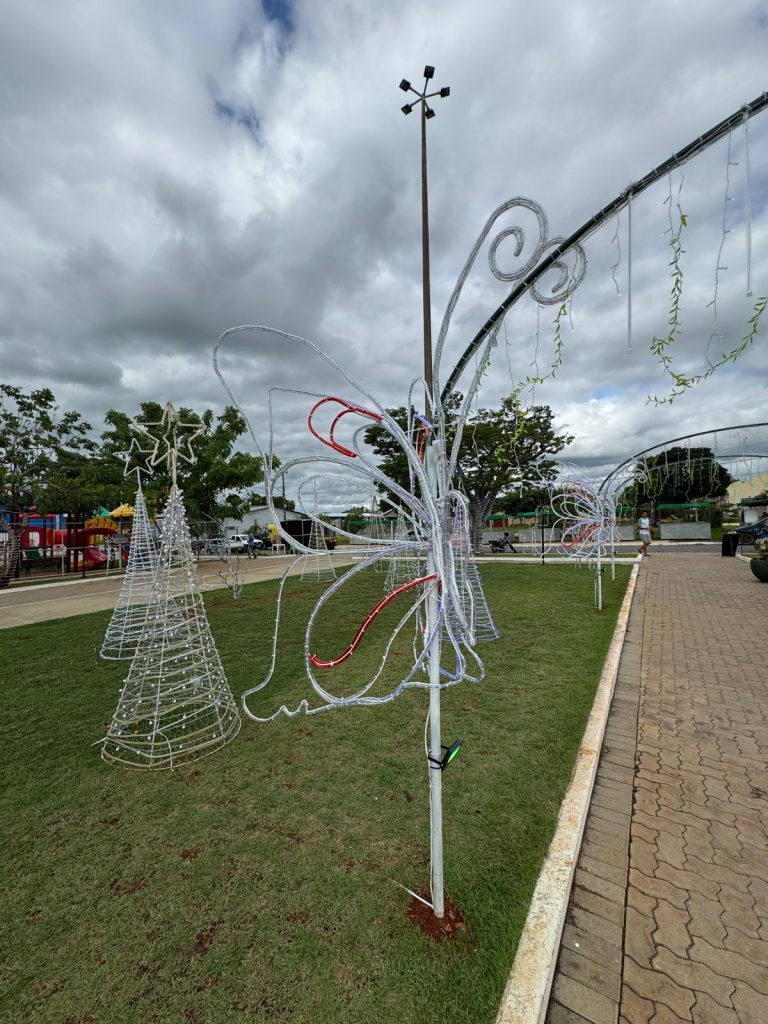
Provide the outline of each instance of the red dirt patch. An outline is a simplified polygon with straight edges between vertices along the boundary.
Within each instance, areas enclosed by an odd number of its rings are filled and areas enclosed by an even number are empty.
[[[202,955],[206,955],[212,944],[218,931],[219,923],[215,923],[208,928],[204,929],[197,933],[196,938],[196,952]]]
[[[189,862],[197,859],[202,851],[202,848],[198,846],[194,846],[183,850],[179,853],[182,860]]]
[[[466,928],[463,916],[450,898],[446,896],[444,900],[444,916],[441,920],[436,917],[431,909],[416,898],[412,898],[407,910],[407,916],[422,933],[436,942],[441,942],[446,939],[455,940]],[[424,899],[428,899],[430,894],[421,894]]]

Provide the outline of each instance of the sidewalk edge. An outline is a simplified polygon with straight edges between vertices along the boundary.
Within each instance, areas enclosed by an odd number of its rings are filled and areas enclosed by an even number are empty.
[[[542,1024],[546,1013],[567,906],[594,782],[639,569],[637,563],[632,570],[590,714],[580,746],[569,786],[562,803],[554,836],[537,881],[522,934],[496,1019],[496,1024]]]

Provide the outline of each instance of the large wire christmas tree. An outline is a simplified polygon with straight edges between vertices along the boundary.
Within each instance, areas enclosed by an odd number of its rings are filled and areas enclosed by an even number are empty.
[[[241,722],[209,626],[196,573],[183,497],[176,481],[178,457],[190,463],[195,460],[186,437],[187,454],[179,449],[179,431],[198,427],[194,424],[182,424],[174,407],[167,403],[160,423],[135,426],[155,443],[149,462],[152,466],[166,460],[171,474],[172,486],[165,510],[152,599],[108,734],[102,742],[102,756],[106,761],[132,767],[156,769],[172,768],[211,753],[236,736]],[[158,439],[148,432],[150,426],[162,428]]]

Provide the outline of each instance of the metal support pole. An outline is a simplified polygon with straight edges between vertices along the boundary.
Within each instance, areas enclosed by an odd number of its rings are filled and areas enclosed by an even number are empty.
[[[428,765],[430,788],[430,838],[431,860],[431,890],[434,915],[441,919],[444,915],[443,841],[442,832],[442,772],[437,765],[442,759],[441,734],[441,693],[440,688],[441,632],[437,627],[439,620],[439,596],[437,587],[433,586],[426,603],[426,632],[428,638],[435,632],[429,656],[429,678],[430,682],[429,715],[430,736],[429,745],[430,760]],[[437,478],[433,448],[438,447],[434,443],[429,446],[425,455],[428,477],[434,498],[437,499]],[[436,561],[433,548],[428,554],[427,575],[436,572]]]
[[[427,389],[425,415],[430,419],[431,411],[433,383],[432,364],[431,313],[428,202],[426,122],[426,103],[421,103],[421,164],[422,186],[422,252],[423,286],[423,326],[424,348],[424,370]]]
[[[596,609],[602,612],[602,543],[600,542],[597,547],[596,570],[596,580],[595,591]]]

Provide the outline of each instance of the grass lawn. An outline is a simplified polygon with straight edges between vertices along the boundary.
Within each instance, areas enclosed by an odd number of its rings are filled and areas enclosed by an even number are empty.
[[[4,704],[0,942],[0,1019],[6,1024],[166,1024],[418,1022],[450,1018],[468,1024],[493,1021],[594,694],[630,569],[618,566],[616,583],[604,580],[605,613],[593,611],[593,576],[583,568],[508,564],[483,568],[487,596],[503,639],[479,647],[488,672],[484,683],[458,685],[443,694],[443,731],[446,744],[461,735],[465,747],[444,775],[445,888],[468,924],[456,942],[436,945],[422,935],[405,916],[410,898],[391,879],[422,892],[428,888],[428,794],[423,743],[426,691],[410,691],[386,706],[342,710],[259,725],[245,718],[238,738],[214,755],[174,772],[124,771],[103,763],[93,742],[105,733],[127,665],[98,659],[108,612],[0,631],[0,675]],[[210,623],[235,695],[259,681],[268,662],[276,585],[272,582],[247,586],[238,602],[222,591],[206,595]],[[303,679],[303,621],[322,586],[296,582],[290,591],[273,694],[258,695],[263,710],[313,693]],[[353,628],[382,593],[383,576],[371,572],[356,579],[356,593],[335,608],[318,635],[317,653],[326,657],[345,648]],[[373,659],[388,627],[403,612],[395,600],[338,676],[341,693]]]

